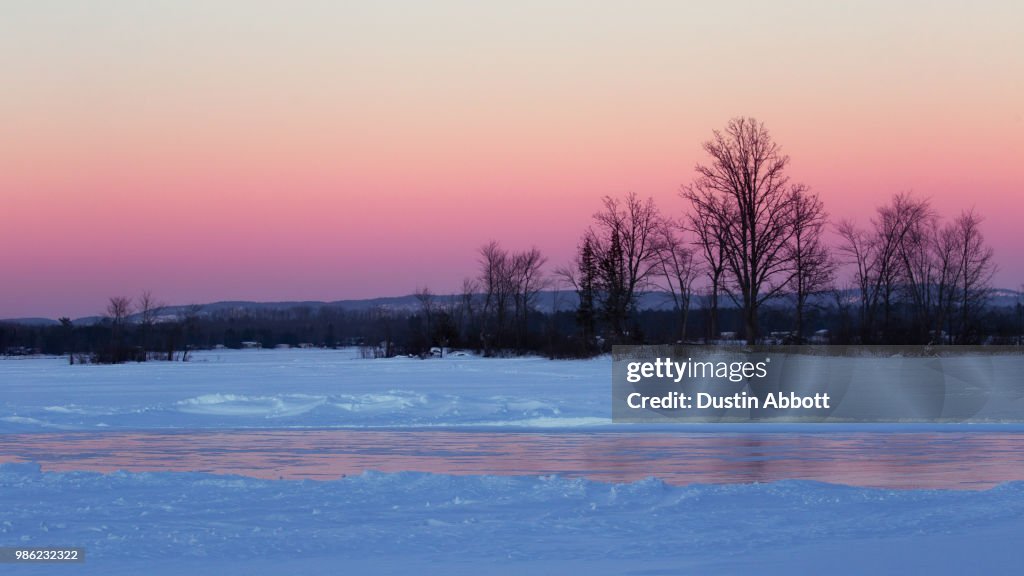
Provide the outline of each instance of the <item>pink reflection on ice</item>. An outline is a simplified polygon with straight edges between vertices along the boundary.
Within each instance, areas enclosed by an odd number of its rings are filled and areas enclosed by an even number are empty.
[[[414,471],[447,474],[535,475],[552,474],[626,483],[654,475],[671,484],[767,482],[788,479],[802,479],[861,486],[903,488],[984,489],[1005,481],[1024,480],[1024,433],[855,433],[833,434],[748,433],[501,433],[442,431],[276,430],[272,431],[55,433],[3,435],[0,439],[0,462],[37,461],[47,471],[195,471],[269,478],[328,480],[369,470],[389,472]]]

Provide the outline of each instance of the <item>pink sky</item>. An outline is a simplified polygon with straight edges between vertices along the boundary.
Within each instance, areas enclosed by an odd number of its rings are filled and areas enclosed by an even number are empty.
[[[34,2],[8,7],[0,24],[0,61],[5,72],[0,145],[0,317],[99,314],[108,296],[150,290],[169,304],[226,300],[329,300],[405,294],[424,284],[437,292],[454,291],[475,270],[476,248],[493,238],[514,249],[537,245],[555,265],[567,262],[602,195],[634,192],[655,197],[664,211],[679,214],[686,206],[675,195],[701,157],[700,144],[734,115],[752,115],[764,121],[792,159],[791,175],[820,193],[833,217],[866,220],[893,193],[912,189],[949,216],[972,206],[986,217],[985,232],[1001,266],[995,284],[1012,289],[1024,282],[1024,260],[1019,257],[1024,196],[1024,39],[1019,32],[1024,10],[1019,2],[820,5],[811,2],[753,3],[607,2],[528,2],[500,7],[473,2],[385,3],[345,6],[338,3],[124,2]]]

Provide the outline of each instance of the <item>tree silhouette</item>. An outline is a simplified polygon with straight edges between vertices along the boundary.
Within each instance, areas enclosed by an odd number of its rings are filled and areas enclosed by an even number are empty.
[[[682,196],[690,201],[698,222],[708,222],[720,247],[729,280],[724,287],[729,295],[741,307],[747,343],[755,344],[758,334],[758,309],[766,300],[776,295],[786,284],[791,260],[787,248],[794,234],[793,215],[796,193],[804,190],[803,185],[791,184],[786,172],[790,157],[784,155],[763,124],[754,118],[733,118],[723,131],[715,131],[712,139],[704,143],[703,149],[710,157],[710,163],[696,165],[697,178],[683,190]]]

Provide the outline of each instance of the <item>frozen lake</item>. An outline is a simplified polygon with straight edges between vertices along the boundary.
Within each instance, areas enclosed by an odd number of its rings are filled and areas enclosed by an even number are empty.
[[[331,480],[370,471],[394,472],[411,471],[450,475],[558,475],[601,482],[631,482],[654,476],[675,485],[809,480],[866,487],[903,488],[985,489],[1006,481],[1024,480],[1024,426],[1008,424],[955,424],[801,425],[797,424],[627,425],[611,423],[611,360],[553,361],[540,358],[485,359],[461,353],[438,359],[361,360],[357,350],[310,350],[202,351],[186,363],[154,362],[113,366],[69,366],[62,357],[0,361],[0,462],[37,462],[48,471],[167,471],[236,474],[255,478]]]
[[[81,574],[335,574],[341,566],[354,573],[422,573],[481,574],[566,573],[614,574],[743,573],[1015,573],[1024,559],[1019,543],[1024,521],[1024,425],[804,424],[627,425],[611,423],[610,358],[556,362],[538,358],[484,359],[466,355],[434,359],[361,360],[354,350],[200,351],[191,362],[72,367],[62,358],[0,360],[0,545],[80,546],[88,550],[87,561],[65,571]]]
[[[149,432],[89,432],[10,434],[0,436],[0,462],[35,461],[46,471],[140,472],[167,471],[233,474],[268,479],[332,480],[369,471],[392,472],[409,471],[456,475],[556,475],[617,483],[632,482],[653,476],[674,485],[768,482],[795,479],[868,487],[907,489],[986,489],[1003,482],[1024,479],[1024,433],[972,432],[705,433],[574,431],[539,432],[343,430],[257,430]]]

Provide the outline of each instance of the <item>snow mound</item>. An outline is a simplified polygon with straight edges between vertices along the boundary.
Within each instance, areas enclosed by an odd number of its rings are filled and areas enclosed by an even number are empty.
[[[411,410],[416,408],[425,406],[429,401],[426,395],[409,391],[397,390],[392,390],[385,393],[374,393],[351,395],[340,395],[332,400],[332,406],[345,411],[371,413],[385,413],[395,411]]]
[[[251,396],[231,394],[207,394],[177,402],[178,409],[184,413],[231,416],[260,416],[271,418],[290,417],[306,413],[323,404],[327,398],[305,395]]]

